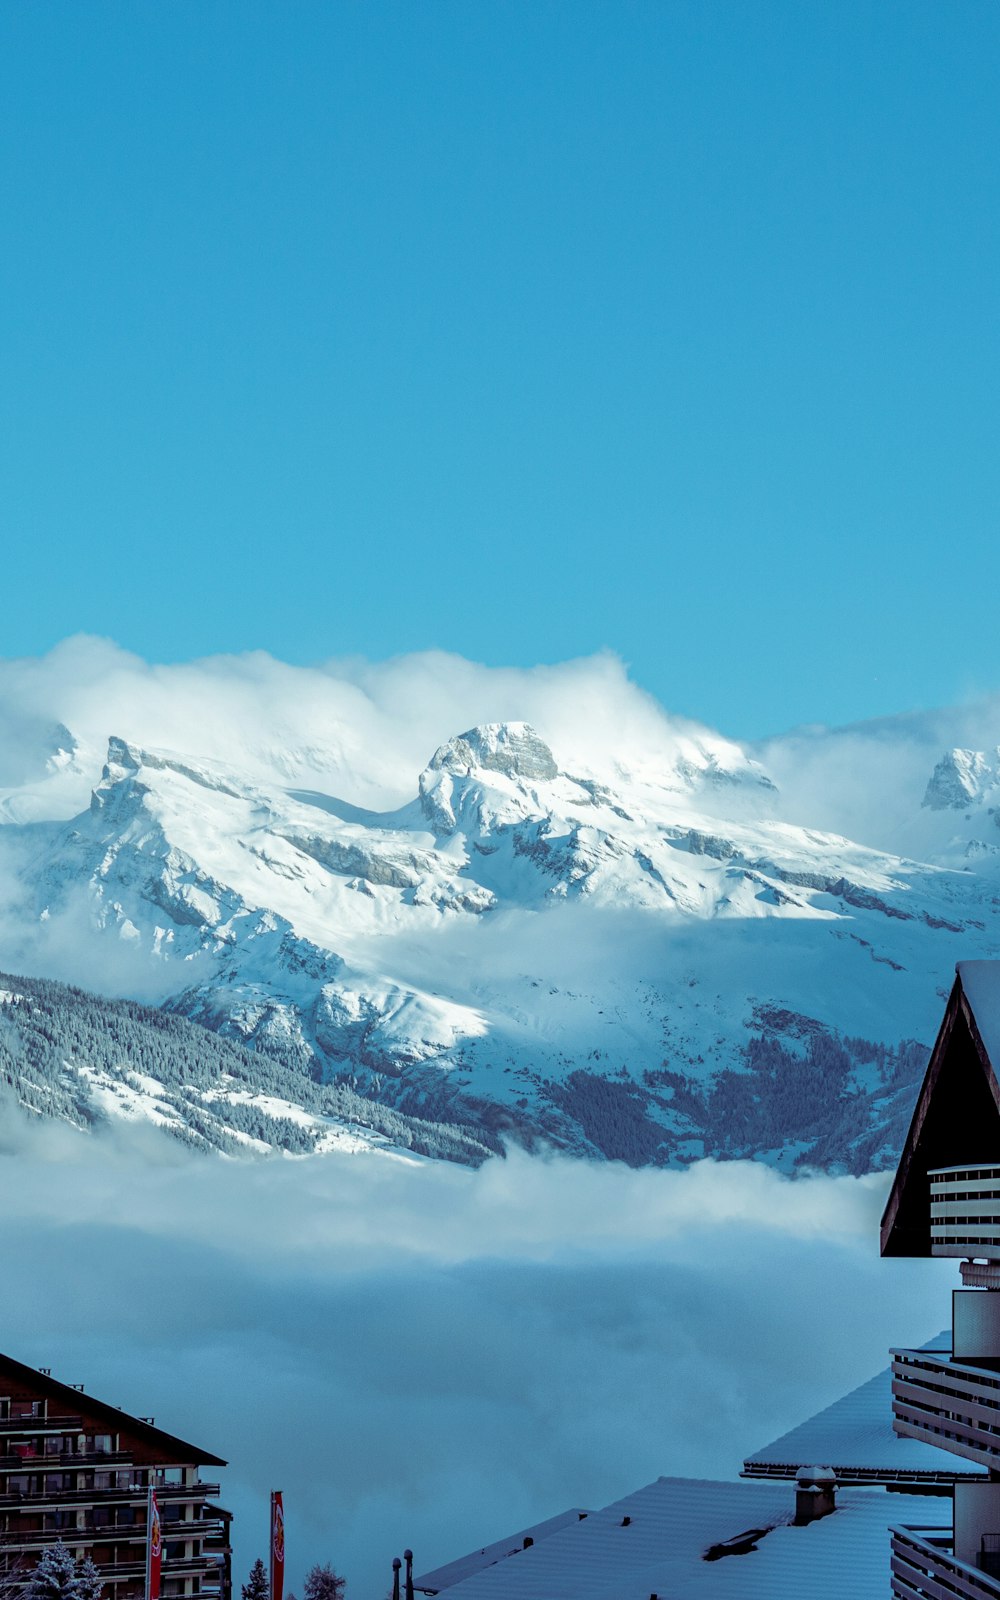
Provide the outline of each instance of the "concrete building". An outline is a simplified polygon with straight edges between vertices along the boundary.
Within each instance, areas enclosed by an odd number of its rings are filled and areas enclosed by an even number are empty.
[[[893,1352],[892,1401],[894,1429],[903,1437],[933,1445],[957,1458],[966,1470],[954,1483],[948,1524],[915,1526],[900,1522],[892,1535],[892,1593],[899,1600],[1000,1600],[1000,1080],[1000,962],[961,962],[916,1106],[882,1224],[882,1253],[887,1256],[937,1256],[959,1258],[961,1287],[953,1291],[950,1347],[938,1351],[898,1349]],[[969,1462],[980,1470],[976,1478],[966,1475]]]

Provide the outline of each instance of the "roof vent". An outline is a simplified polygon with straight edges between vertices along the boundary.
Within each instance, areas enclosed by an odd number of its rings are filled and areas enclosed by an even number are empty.
[[[631,1520],[632,1520],[630,1515],[624,1515],[621,1522],[621,1527],[627,1527],[631,1525]]]
[[[51,1376],[51,1368],[47,1367],[41,1367],[37,1370],[43,1375],[48,1377]]]
[[[138,1420],[149,1425],[155,1425],[155,1416],[145,1416],[138,1419]]]
[[[72,1384],[68,1387],[70,1387],[79,1392],[84,1392],[84,1384]]]
[[[523,1540],[522,1548],[525,1549],[532,1547],[534,1543],[534,1540],[532,1536],[525,1536]]]

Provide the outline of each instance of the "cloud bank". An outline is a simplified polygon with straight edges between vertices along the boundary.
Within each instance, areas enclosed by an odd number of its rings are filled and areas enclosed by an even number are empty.
[[[567,765],[637,758],[670,760],[679,740],[705,731],[682,717],[672,717],[629,679],[621,661],[612,654],[531,669],[489,668],[437,650],[377,663],[334,661],[312,668],[288,666],[259,651],[167,666],[149,664],[106,641],[82,635],[66,641],[44,657],[0,662],[0,787],[44,779],[53,746],[53,730],[62,725],[79,742],[78,768],[99,769],[110,736],[235,764],[250,776],[294,782],[321,776],[336,780],[339,796],[368,807],[394,807],[413,797],[418,775],[436,748],[454,734],[483,721],[526,720],[536,724]],[[88,797],[87,783],[67,780],[62,789],[68,803]]]
[[[0,661],[0,820],[11,805],[19,820],[71,816],[86,805],[112,733],[134,742],[234,764],[249,778],[318,786],[364,808],[391,809],[414,796],[417,776],[440,743],[480,722],[523,719],[534,724],[569,770],[610,772],[619,766],[650,773],[670,766],[686,740],[707,738],[723,749],[733,743],[657,702],[630,679],[622,660],[609,652],[552,666],[493,668],[438,650],[375,663],[345,658],[310,667],[292,667],[258,651],[163,666],[149,663],[104,639],[78,635],[42,657]],[[1000,742],[1000,695],[956,707],[904,714],[839,730],[808,726],[748,747],[780,784],[779,811],[784,820],[822,827],[882,848],[916,849],[920,830],[907,842],[933,764],[951,746],[994,747]],[[53,774],[52,758],[67,730],[76,742],[76,759]],[[16,803],[2,792],[20,790]]]
[[[393,1554],[410,1544],[425,1567],[573,1504],[599,1504],[662,1473],[734,1476],[745,1454],[883,1366],[888,1344],[926,1339],[942,1321],[947,1263],[879,1263],[875,1242],[886,1179],[783,1178],[755,1163],[702,1164],[680,1173],[513,1156],[475,1171],[364,1156],[241,1164],[189,1156],[155,1134],[139,1145],[28,1124],[10,1111],[1,1118],[0,1195],[7,1220],[3,1348],[227,1456],[223,1498],[235,1511],[238,1578],[265,1546],[267,1495],[274,1486],[286,1492],[291,1587],[313,1561],[330,1560],[348,1576],[352,1600],[382,1600]]]

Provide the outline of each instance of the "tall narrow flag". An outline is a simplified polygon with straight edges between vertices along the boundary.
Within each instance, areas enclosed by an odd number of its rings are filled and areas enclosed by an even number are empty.
[[[282,1600],[285,1557],[285,1540],[282,1491],[274,1491],[271,1495],[271,1537],[270,1586],[271,1600]]]
[[[146,1600],[159,1600],[161,1584],[162,1549],[161,1526],[155,1491],[152,1485],[149,1490],[147,1520],[146,1583]]]

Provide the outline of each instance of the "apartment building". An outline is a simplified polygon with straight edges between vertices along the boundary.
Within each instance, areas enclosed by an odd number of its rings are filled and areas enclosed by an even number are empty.
[[[0,1584],[11,1579],[15,1587],[31,1571],[46,1546],[60,1539],[78,1559],[89,1554],[102,1576],[106,1600],[139,1600],[145,1593],[148,1496],[155,1489],[163,1535],[162,1597],[198,1596],[202,1600],[231,1600],[230,1513],[218,1505],[219,1484],[202,1478],[202,1471],[225,1467],[226,1461],[157,1427],[153,1417],[136,1417],[84,1393],[83,1386],[59,1382],[47,1369],[35,1369],[0,1354]]]

